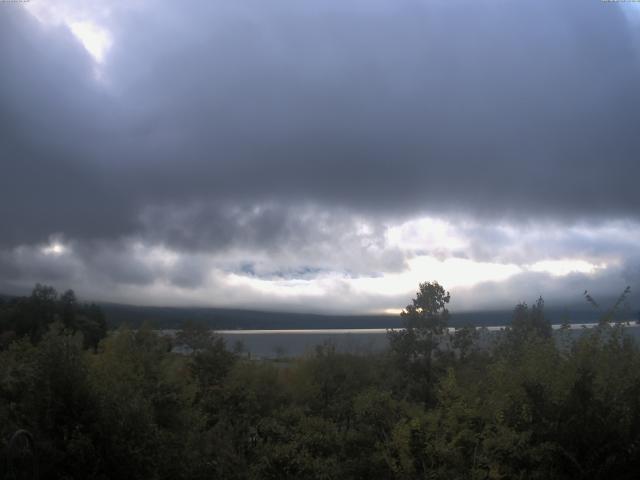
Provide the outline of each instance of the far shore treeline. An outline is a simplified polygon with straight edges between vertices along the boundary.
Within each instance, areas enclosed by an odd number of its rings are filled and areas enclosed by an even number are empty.
[[[100,309],[109,328],[113,329],[123,325],[136,329],[147,323],[157,329],[180,329],[185,321],[196,322],[215,330],[254,329],[273,329],[277,330],[296,329],[346,329],[397,328],[402,326],[402,319],[397,315],[350,315],[279,312],[258,310],[198,307],[176,307],[142,306],[101,302],[92,304]],[[507,325],[511,322],[512,310],[501,310],[455,312],[450,316],[449,325],[456,328],[471,325],[480,327]],[[551,323],[560,324],[568,320],[573,323],[592,323],[598,321],[598,312],[587,305],[574,305],[570,307],[546,308],[545,313]],[[30,296],[18,296],[0,295],[0,303],[28,303]],[[634,312],[620,312],[618,320],[636,319],[638,314]],[[607,300],[614,303],[615,298]]]
[[[388,330],[389,349],[373,353],[341,353],[328,343],[299,358],[255,360],[232,348],[205,323],[185,322],[175,341],[190,348],[191,355],[176,354],[172,339],[155,333],[153,326],[108,328],[101,306],[80,303],[71,290],[59,295],[52,287],[37,285],[30,297],[0,299],[0,478],[85,479],[380,479],[632,479],[640,469],[640,346],[614,320],[619,319],[629,288],[608,308],[603,308],[585,291],[585,298],[599,314],[599,324],[576,338],[565,327],[553,333],[542,297],[530,304],[518,303],[511,313],[509,328],[495,335],[490,345],[479,346],[476,328],[460,328],[451,334],[450,295],[437,283],[423,283],[399,317],[400,328]],[[447,337],[450,348],[440,348],[442,337]]]

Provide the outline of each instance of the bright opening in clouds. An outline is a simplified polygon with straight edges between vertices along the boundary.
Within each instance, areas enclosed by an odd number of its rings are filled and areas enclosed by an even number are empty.
[[[62,243],[54,242],[42,248],[42,252],[46,255],[50,255],[57,256],[66,253],[68,249]]]
[[[105,84],[103,64],[109,51],[113,45],[113,38],[111,32],[99,22],[106,22],[111,15],[111,8],[105,3],[92,1],[76,2],[72,1],[66,2],[50,2],[37,0],[24,3],[24,8],[46,28],[66,28],[91,57],[94,64],[92,70],[94,79],[100,83]]]
[[[103,62],[106,54],[111,46],[112,42],[109,32],[89,21],[79,21],[70,23],[69,27],[73,33],[92,56],[96,62],[101,63]]]
[[[593,273],[600,268],[606,268],[606,265],[598,265],[592,264],[584,260],[575,260],[568,259],[564,260],[549,260],[537,262],[529,267],[530,270],[536,272],[545,272],[555,276],[563,276],[572,273],[584,273],[586,274]]]
[[[582,0],[521,2],[396,0],[299,2],[290,0],[169,2],[34,0],[25,4],[5,4],[0,10],[0,218],[0,293],[24,292],[38,281],[75,289],[84,298],[154,305],[200,305],[322,312],[396,312],[412,298],[419,282],[437,280],[452,292],[452,309],[504,308],[542,296],[558,305],[578,302],[585,289],[607,297],[640,280],[640,190],[636,187],[640,172],[640,61],[637,5]]]

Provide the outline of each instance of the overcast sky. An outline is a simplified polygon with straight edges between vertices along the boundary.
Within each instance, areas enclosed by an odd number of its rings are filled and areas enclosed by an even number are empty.
[[[84,299],[160,305],[199,305],[342,313],[395,312],[411,300],[420,281],[438,281],[452,292],[452,310],[503,308],[541,296],[554,305],[578,303],[586,288],[597,298],[640,288],[640,4],[594,0],[308,0],[146,1],[32,0],[27,3],[0,3],[0,292],[25,292],[37,281],[75,290]]]

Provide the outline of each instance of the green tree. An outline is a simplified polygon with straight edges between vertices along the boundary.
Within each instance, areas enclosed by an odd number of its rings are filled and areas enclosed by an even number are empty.
[[[61,317],[62,322],[66,329],[73,333],[74,333],[78,330],[76,321],[79,305],[76,296],[73,290],[69,289],[61,295],[59,300]]]
[[[540,297],[531,308],[524,302],[517,304],[514,309],[511,326],[507,333],[507,339],[510,345],[516,350],[531,337],[537,337],[541,339],[550,339],[552,335],[552,328],[550,322],[546,320],[544,312],[544,300]]]
[[[427,404],[432,400],[431,393],[433,381],[433,363],[441,337],[446,331],[450,314],[446,306],[450,300],[450,294],[437,282],[425,282],[420,284],[416,297],[401,313],[404,328],[399,330],[389,330],[388,334],[392,354],[400,368],[408,374],[410,378],[418,388],[419,394]]]
[[[50,286],[42,285],[38,283],[34,288],[30,296],[26,302],[22,303],[22,307],[18,313],[21,318],[19,318],[16,327],[16,332],[20,335],[27,334],[33,342],[38,342],[47,330],[49,325],[56,319],[57,302],[58,296],[56,290]]]
[[[85,348],[91,348],[95,350],[102,339],[106,337],[107,333],[107,324],[105,316],[102,310],[98,305],[92,303],[89,305],[84,305],[81,309],[76,321],[77,321],[77,326],[82,333],[84,338],[84,344]]]
[[[601,307],[591,295],[585,289],[584,294],[585,299],[592,307],[600,312],[599,326],[606,326],[615,320],[621,309],[625,310],[627,315],[630,315],[628,305],[625,303],[632,289],[628,285],[610,308],[603,312],[601,311]]]
[[[197,352],[205,349],[211,347],[215,336],[212,331],[212,330],[202,323],[195,322],[188,320],[183,323],[181,328],[176,335],[176,343],[193,351]]]

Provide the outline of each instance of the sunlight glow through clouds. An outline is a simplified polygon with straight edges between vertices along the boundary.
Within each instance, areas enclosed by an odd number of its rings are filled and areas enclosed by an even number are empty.
[[[357,295],[392,296],[405,295],[410,298],[421,281],[437,281],[450,290],[474,286],[484,282],[504,282],[516,275],[528,272],[544,273],[557,277],[573,273],[592,274],[608,266],[603,264],[594,264],[584,260],[569,259],[540,261],[530,265],[505,264],[485,262],[478,262],[461,258],[450,258],[442,260],[429,256],[420,256],[409,260],[407,271],[374,277],[364,277],[348,278],[336,272],[311,279],[264,279],[231,273],[225,275],[226,284],[238,287],[249,288],[263,295],[284,298],[331,296],[338,289],[343,288]],[[401,310],[390,307],[381,309],[381,313],[396,314]]]
[[[234,271],[233,267],[221,268],[215,257],[201,259],[211,266],[209,278],[210,286],[218,283],[228,288],[252,291],[263,298],[295,299],[333,297],[343,290],[346,295],[388,297],[405,295],[410,298],[419,283],[426,281],[437,281],[450,290],[473,287],[484,282],[507,282],[514,276],[531,272],[560,277],[575,273],[591,275],[610,267],[610,262],[597,262],[575,258],[545,259],[529,264],[489,262],[451,256],[440,258],[436,255],[415,255],[408,258],[405,271],[393,273],[389,272],[374,276],[352,276],[340,271],[326,271],[316,276],[300,278],[263,277]],[[391,236],[402,250],[410,252],[419,244],[440,247],[450,245],[463,245],[467,240],[457,235],[445,222],[421,220],[409,225],[405,224],[392,230]],[[133,254],[150,267],[171,268],[183,259],[183,254],[165,246],[134,243]],[[64,251],[64,245],[52,241],[46,251],[57,254]],[[421,232],[427,232],[428,239],[423,243],[420,239]],[[384,312],[397,313],[392,304]]]
[[[436,255],[409,255],[405,271],[355,276],[339,270],[328,270],[303,278],[296,275],[289,277],[263,276],[237,271],[234,261],[224,266],[215,255],[202,255],[198,262],[207,270],[198,288],[184,288],[171,282],[171,274],[185,262],[189,264],[190,255],[162,244],[147,244],[142,241],[133,241],[127,248],[134,264],[138,262],[157,272],[162,272],[163,278],[145,286],[131,286],[117,293],[125,299],[135,300],[134,293],[143,294],[154,304],[163,305],[163,299],[171,297],[175,304],[242,306],[248,297],[257,305],[272,303],[289,307],[293,305],[317,307],[320,301],[325,309],[347,312],[364,299],[377,299],[367,312],[394,314],[399,312],[398,298],[406,298],[407,302],[413,297],[419,282],[437,281],[456,296],[458,291],[473,288],[482,283],[495,282],[497,288],[508,284],[516,276],[530,273],[561,277],[576,273],[589,276],[599,274],[615,264],[615,259],[603,261],[575,258],[547,258],[528,264],[490,262],[452,256],[441,258]],[[64,258],[67,262],[74,261],[76,255],[67,241],[55,235],[47,244],[39,246],[39,252],[53,261]],[[238,296],[233,292],[245,292]]]
[[[358,292],[386,295],[395,295],[413,291],[420,282],[429,281],[437,281],[447,288],[452,288],[466,286],[471,286],[484,281],[502,281],[522,271],[520,267],[510,264],[499,264],[480,262],[459,258],[449,258],[442,261],[430,256],[419,256],[408,261],[409,268],[405,272],[377,277],[362,277],[351,280],[352,285]]]
[[[537,262],[527,267],[530,271],[547,273],[553,276],[564,276],[573,273],[579,273],[590,274],[595,272],[599,269],[605,268],[607,265],[599,264],[592,264],[585,260],[573,259],[565,259],[561,260],[548,260]]]
[[[450,223],[440,219],[434,218],[425,217],[408,221],[396,226],[392,226],[387,229],[386,236],[387,243],[391,246],[399,247],[403,249],[414,250],[436,249],[453,250],[465,248],[468,244],[468,240],[459,235]]]
[[[526,6],[503,1],[499,9],[437,1],[353,0],[349,2],[196,2],[188,4],[142,0],[29,0],[14,6],[3,23],[8,41],[2,53],[9,72],[4,93],[7,133],[6,178],[19,182],[1,191],[11,208],[0,241],[0,292],[22,290],[37,281],[78,288],[86,295],[117,301],[247,306],[307,310],[380,311],[406,305],[421,282],[438,281],[466,306],[490,302],[509,307],[507,295],[522,299],[530,291],[569,300],[585,288],[608,295],[622,282],[636,289],[640,279],[640,202],[634,180],[638,177],[640,146],[626,126],[640,123],[638,110],[628,106],[640,78],[637,45],[640,34],[640,2],[596,0],[560,8],[551,0]],[[56,170],[55,181],[33,190],[31,171]],[[511,84],[522,85],[536,102],[536,116],[513,88]],[[468,22],[463,16],[469,7],[486,14],[480,22]],[[439,46],[418,56],[408,54],[417,43]],[[361,88],[374,65],[378,74],[374,88]],[[355,183],[332,181],[362,170],[366,173]],[[582,174],[576,176],[571,153],[579,155]],[[486,132],[503,132],[497,142],[485,142]],[[29,191],[29,201],[15,201],[13,192]],[[415,125],[440,125],[428,136]],[[106,212],[95,226],[85,214]],[[527,62],[510,44],[527,47]],[[521,170],[532,180],[514,186]],[[558,80],[550,90],[543,82],[552,77]],[[473,52],[458,46],[475,41]],[[487,124],[479,132],[475,116]],[[454,33],[462,43],[446,42]],[[462,106],[452,111],[450,97]],[[457,64],[470,66],[462,76]],[[569,125],[569,135],[555,135]]]
[[[100,24],[100,19],[108,15],[108,10],[87,8],[83,9],[64,8],[64,4],[51,5],[47,2],[32,1],[25,4],[26,10],[43,24],[55,26],[65,25],[82,45],[91,56],[95,63],[99,65],[103,63],[108,52],[113,44],[113,39],[109,30]],[[100,71],[96,69],[96,76],[100,77]]]
[[[413,291],[421,281],[437,280],[448,288],[471,286],[483,281],[501,281],[523,271],[518,266],[476,262],[467,259],[451,258],[441,261],[433,257],[421,256],[410,260],[408,270],[401,273],[372,277],[347,278],[337,273],[326,275],[309,280],[291,279],[262,279],[235,274],[230,274],[226,277],[229,283],[238,286],[246,286],[265,294],[281,296],[321,296],[341,284],[349,287],[359,294],[389,295],[405,294]]]
[[[44,255],[58,256],[68,252],[69,249],[61,243],[55,241],[42,248],[42,253],[46,254]]]
[[[281,297],[314,296],[323,296],[327,291],[326,280],[320,279],[307,280],[295,279],[281,279],[275,280],[258,278],[235,274],[228,274],[226,278],[229,285],[241,287],[249,287],[263,294],[274,295]]]
[[[92,56],[96,62],[103,63],[106,54],[112,45],[113,41],[108,31],[97,25],[89,21],[77,21],[69,24],[69,27],[74,35],[78,38],[85,48]]]

